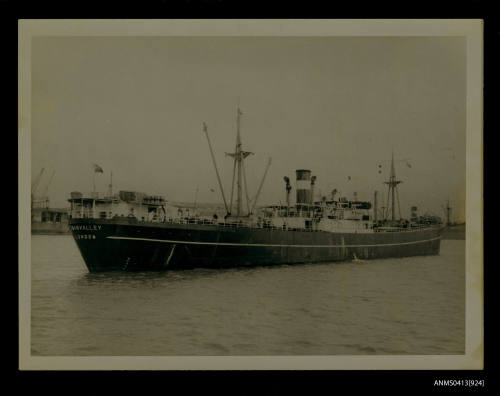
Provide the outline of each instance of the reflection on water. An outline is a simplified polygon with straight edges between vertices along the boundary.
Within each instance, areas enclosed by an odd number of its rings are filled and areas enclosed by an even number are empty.
[[[37,355],[324,355],[349,354],[464,354],[465,324],[464,241],[448,240],[442,242],[441,254],[437,256],[339,263],[214,270],[197,269],[185,271],[88,273],[71,236],[32,236],[32,354]]]

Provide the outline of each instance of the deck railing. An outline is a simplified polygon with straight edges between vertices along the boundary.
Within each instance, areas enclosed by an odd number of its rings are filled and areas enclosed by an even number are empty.
[[[326,232],[323,230],[318,229],[314,226],[310,227],[303,227],[277,226],[264,221],[219,221],[218,219],[200,218],[191,218],[167,217],[159,216],[155,219],[138,219],[133,216],[118,216],[115,214],[102,219],[116,219],[114,218],[132,219],[138,223],[162,223],[186,225],[210,225],[226,229],[258,229],[279,230],[309,232]],[[375,232],[410,232],[430,227],[433,225],[418,225],[409,227],[377,227],[369,228]],[[75,209],[71,214],[71,218],[95,218],[92,210],[85,210]],[[345,232],[356,232],[356,229],[344,229],[340,228],[334,231]],[[365,230],[358,230],[361,232]]]

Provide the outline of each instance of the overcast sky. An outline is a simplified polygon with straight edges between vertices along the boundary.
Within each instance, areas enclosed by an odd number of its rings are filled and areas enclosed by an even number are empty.
[[[224,153],[234,151],[237,104],[242,108],[242,136],[244,149],[256,153],[245,161],[251,197],[257,190],[269,156],[273,159],[259,201],[261,205],[285,200],[283,176],[287,175],[295,182],[295,169],[308,168],[318,177],[316,191],[326,196],[334,187],[349,198],[356,190],[360,199],[372,200],[374,189],[386,196],[383,182],[388,176],[391,152],[394,148],[397,175],[403,182],[399,187],[402,213],[407,216],[410,206],[417,205],[421,211],[443,215],[442,205],[449,199],[458,219],[464,219],[465,175],[466,45],[463,37],[100,37],[35,37],[32,43],[32,178],[45,168],[42,190],[52,171],[56,172],[49,190],[51,206],[64,207],[71,191],[89,192],[92,188],[93,163],[100,164],[105,173],[96,175],[97,190],[105,191],[112,170],[114,188],[164,194],[170,201],[193,201],[198,187],[198,202],[222,202],[202,125],[207,123],[219,168],[228,196],[232,174],[232,162]]]

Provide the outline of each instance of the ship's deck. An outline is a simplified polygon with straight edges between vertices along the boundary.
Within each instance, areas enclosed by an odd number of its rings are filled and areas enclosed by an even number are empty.
[[[140,220],[134,217],[116,216],[115,217],[106,219],[82,218],[74,218],[70,219],[70,223],[83,223],[95,224],[99,223],[108,224],[131,225],[135,225],[157,227],[162,227],[165,223],[170,225],[177,224],[187,226],[212,226],[209,228],[234,229],[261,229],[308,232],[329,232],[312,227],[308,228],[304,227],[280,227],[262,222],[245,219],[238,221],[221,221],[213,219],[201,218],[168,218],[163,221],[146,221]],[[363,232],[374,233],[414,232],[431,229],[441,228],[440,225],[423,225],[415,227],[377,227],[371,228]],[[356,233],[356,229],[351,231],[347,229],[341,231]]]

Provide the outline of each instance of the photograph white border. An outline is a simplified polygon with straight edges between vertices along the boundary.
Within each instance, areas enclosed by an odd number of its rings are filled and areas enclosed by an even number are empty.
[[[254,20],[246,19],[220,20],[214,19],[192,20],[147,19],[125,20],[26,20],[18,20],[19,39],[18,44],[18,95],[19,229],[19,369],[24,370],[408,370],[483,370],[484,350],[483,335],[483,91],[483,21],[479,19],[443,20],[404,19],[376,20],[278,19]],[[464,36],[467,42],[466,167],[466,303],[465,355],[352,356],[348,355],[322,356],[162,356],[44,357],[31,355],[31,190],[31,39],[37,36],[432,36]]]

